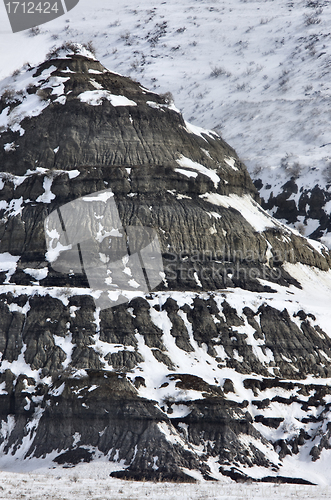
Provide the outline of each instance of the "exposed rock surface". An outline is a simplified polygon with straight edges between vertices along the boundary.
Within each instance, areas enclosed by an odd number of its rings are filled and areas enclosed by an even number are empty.
[[[305,172],[299,177],[293,177],[280,186],[274,186],[258,178],[253,182],[260,194],[262,207],[278,219],[284,221],[291,226],[297,228],[301,233],[310,238],[324,242],[330,249],[331,217],[330,209],[331,191],[330,193],[331,186],[330,181],[323,179],[321,183],[315,184],[307,188],[307,181],[304,183]]]
[[[14,91],[0,98],[0,157],[1,173],[0,268],[1,434],[0,438],[2,454],[26,459],[47,456],[59,464],[91,461],[101,453],[119,464],[115,477],[185,481],[200,477],[218,479],[223,474],[239,479],[287,476],[281,470],[284,456],[299,454],[303,444],[310,449],[312,460],[317,460],[323,449],[329,449],[329,388],[331,349],[329,324],[323,307],[331,297],[330,255],[326,248],[304,238],[272,218],[261,208],[255,187],[235,152],[216,133],[190,126],[167,98],[151,93],[129,79],[110,72],[93,58],[81,55],[77,46],[74,52],[61,50],[45,63],[22,74],[12,83]],[[115,307],[100,309],[95,302],[99,290],[91,289],[85,272],[58,269],[46,245],[44,221],[53,211],[76,199],[107,190],[113,193],[122,226],[151,227],[158,233],[164,268],[158,288],[145,295],[138,288],[135,297]],[[88,212],[71,213],[71,224],[87,221]],[[321,303],[309,303],[308,284],[315,295],[321,292]],[[96,252],[105,252],[102,238]],[[292,416],[291,407],[301,408]]]

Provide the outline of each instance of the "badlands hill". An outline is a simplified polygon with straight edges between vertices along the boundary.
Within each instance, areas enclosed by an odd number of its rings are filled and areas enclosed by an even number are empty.
[[[119,465],[113,475],[124,478],[190,481],[227,476],[237,480],[319,482],[328,479],[323,467],[329,453],[331,331],[329,317],[331,293],[331,255],[324,245],[305,238],[266,213],[259,203],[259,195],[245,167],[231,147],[215,133],[187,123],[168,95],[156,95],[135,81],[107,70],[85,48],[71,43],[51,53],[45,62],[36,67],[27,66],[6,81],[0,100],[0,146],[1,188],[0,192],[1,316],[0,334],[1,366],[1,462],[14,468],[24,461],[33,467],[39,457],[49,464],[73,464],[105,457]],[[133,268],[133,249],[143,257]],[[144,248],[150,243],[153,252],[144,261]],[[148,284],[134,275],[139,267]]]
[[[175,98],[176,105],[190,123],[218,131],[235,150],[246,166],[260,194],[263,205],[272,215],[309,237],[320,240],[330,247],[331,145],[330,124],[330,72],[331,50],[330,38],[331,4],[324,0],[264,0],[212,0],[184,0],[180,3],[170,0],[156,4],[149,0],[118,2],[81,0],[70,13],[36,28],[13,34],[10,28],[5,5],[0,6],[0,79],[7,77],[28,61],[33,67],[44,60],[51,48],[71,40],[94,45],[98,58],[104,66],[138,80],[147,88],[159,93],[171,91]]]

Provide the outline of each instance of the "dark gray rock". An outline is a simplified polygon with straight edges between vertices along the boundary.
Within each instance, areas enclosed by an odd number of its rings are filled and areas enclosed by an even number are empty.
[[[131,479],[194,481],[189,471],[199,471],[207,480],[214,477],[206,461],[212,457],[221,472],[238,480],[249,479],[249,466],[259,466],[277,472],[281,464],[266,457],[257,444],[279,452],[279,458],[300,452],[301,447],[310,441],[313,460],[328,446],[330,429],[323,430],[330,409],[325,399],[331,390],[323,384],[302,384],[304,376],[331,377],[327,359],[331,358],[331,342],[310,311],[299,304],[295,316],[267,304],[261,294],[277,294],[276,289],[302,286],[282,265],[287,262],[304,264],[328,271],[331,261],[328,251],[319,252],[305,239],[270,220],[270,226],[258,232],[244,216],[245,211],[226,204],[237,197],[269,221],[259,205],[258,194],[244,166],[232,148],[213,132],[192,133],[180,113],[165,98],[145,90],[136,82],[108,71],[98,62],[75,53],[55,57],[30,71],[33,84],[8,102],[0,97],[0,112],[13,110],[30,95],[40,96],[44,108],[37,117],[24,117],[19,124],[24,133],[4,127],[0,131],[1,199],[0,222],[0,254],[11,254],[18,263],[0,271],[0,347],[2,367],[0,374],[0,414],[5,430],[0,437],[4,452],[22,457],[44,457],[57,449],[56,464],[88,462],[100,451],[116,462],[124,459],[125,469],[114,472],[112,476]],[[48,260],[44,229],[45,218],[58,208],[80,197],[111,188],[123,226],[153,227],[159,238],[165,275],[157,290],[106,310],[96,307],[86,274],[82,269],[59,271]],[[271,405],[300,405],[305,416],[300,419],[301,429],[288,435],[285,428],[283,439],[265,439],[263,430],[282,429],[283,421],[277,414],[266,416],[262,412]],[[278,215],[291,214],[293,221],[298,211],[289,198],[297,191],[294,180],[285,185],[283,194],[269,200],[272,207],[278,206]],[[80,101],[79,95],[100,87],[109,94],[130,100],[136,105],[116,106],[106,97],[96,106]],[[317,189],[310,195],[302,194],[299,211],[309,205],[310,217],[322,217],[323,194]],[[239,307],[230,300],[232,292],[255,294],[256,305]],[[178,170],[181,156],[203,166],[201,170]],[[62,102],[55,88],[54,78],[63,79]],[[318,425],[321,437],[317,442],[311,432],[311,424]],[[238,382],[247,395],[247,400],[237,394]],[[69,213],[73,225],[79,223],[76,213]],[[182,360],[189,372],[178,372]],[[96,252],[105,251],[101,242]]]

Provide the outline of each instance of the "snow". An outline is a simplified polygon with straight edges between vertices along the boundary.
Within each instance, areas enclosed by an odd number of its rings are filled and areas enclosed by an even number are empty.
[[[293,3],[286,0],[213,2],[183,0],[180,4],[171,0],[156,5],[148,0],[111,4],[103,0],[81,1],[69,14],[42,26],[37,37],[28,32],[11,34],[4,6],[0,6],[0,46],[4,48],[1,52],[0,78],[6,77],[28,60],[33,64],[42,63],[56,36],[58,45],[70,38],[83,42],[93,39],[98,57],[105,66],[131,76],[157,92],[171,91],[179,108],[191,122],[203,125],[206,129],[185,122],[186,130],[207,142],[216,135],[210,129],[216,127],[246,163],[255,176],[272,185],[275,193],[291,175],[297,162],[300,169],[297,198],[301,187],[324,183],[324,172],[331,160],[331,137],[329,125],[329,100],[331,95],[329,77],[331,50],[328,36],[331,19],[331,5],[323,2],[323,10],[318,14],[303,0]],[[125,467],[101,459],[94,464],[81,464],[73,469],[47,469],[46,463],[53,465],[48,457],[44,460],[31,460],[24,467],[41,468],[40,473],[20,474],[1,472],[1,495],[8,499],[31,495],[37,500],[45,497],[44,490],[52,498],[86,498],[88,492],[101,498],[129,498],[133,492],[139,498],[261,498],[330,498],[329,488],[294,485],[237,485],[221,475],[222,483],[201,482],[196,485],[181,485],[125,482],[109,478],[109,472]],[[303,286],[302,291],[290,285],[288,291],[274,283],[277,294],[227,290],[227,301],[240,312],[247,305],[255,310],[264,302],[282,310],[286,307],[292,319],[299,307],[313,312],[319,325],[330,337],[331,274],[299,264],[288,264],[284,266]],[[194,341],[191,324],[185,313],[179,311],[189,333],[194,353],[185,353],[177,347],[170,332],[171,324],[165,312],[151,309],[152,321],[164,331],[164,342],[177,371],[193,373],[211,383],[217,378],[220,384],[227,378],[233,379],[235,393],[230,395],[234,401],[252,400],[252,391],[243,388],[244,376],[228,368],[219,368],[210,355]],[[147,388],[140,388],[140,394],[162,401],[168,392],[182,398],[189,397],[201,398],[200,392],[180,394],[172,380],[168,388],[159,389],[172,371],[157,361],[141,336],[137,334],[138,347],[146,360],[138,367],[146,374]],[[15,271],[19,256],[2,253],[0,257],[0,269],[7,272],[7,284],[0,287],[2,293],[12,292],[14,297],[22,295],[50,295],[68,305],[70,295],[86,295],[86,289],[9,285],[10,276]],[[283,226],[273,220],[249,197],[223,196],[210,192],[203,197],[212,204],[238,210],[256,231]],[[329,481],[330,451],[325,449],[316,463],[312,462],[306,448],[297,456],[286,456],[283,462],[284,475],[302,476],[323,485]],[[24,117],[37,116],[49,103],[34,95],[22,94],[20,103],[11,112],[8,105],[0,115],[0,126],[25,134],[21,123]],[[135,106],[136,102],[98,89],[79,96],[83,101],[98,106],[105,97],[115,106]],[[187,176],[208,175],[216,187],[220,179],[215,172],[183,156],[178,172]],[[162,292],[152,295],[155,304],[163,304],[170,295],[180,305],[191,305],[195,296],[208,297],[208,294],[188,292]],[[251,329],[246,325],[237,329],[248,334],[247,342],[261,362],[268,366],[272,358],[271,351],[263,352]],[[34,80],[31,72],[0,82],[0,90],[24,88]],[[69,365],[73,348],[70,330],[65,337],[53,337],[67,355],[65,366]],[[6,366],[17,374],[27,372],[38,378],[39,374],[30,372],[22,353],[17,361]],[[119,351],[124,346],[102,343],[96,335],[94,348],[103,354]],[[48,203],[53,199],[50,178],[44,177],[44,191],[39,200]],[[7,209],[9,215],[21,214],[23,198],[13,198]],[[65,103],[63,92],[65,79],[56,80],[57,103]],[[25,468],[11,457],[4,457],[0,468]],[[302,412],[297,404],[285,425],[293,425]],[[56,67],[52,66],[37,79],[41,86]],[[172,406],[176,415],[183,416],[187,408],[180,404]],[[286,415],[288,409],[279,404],[270,414]],[[14,427],[10,416],[1,429],[4,434]],[[278,389],[262,391],[255,399],[274,395]],[[15,186],[20,185],[31,172],[13,178]],[[234,158],[230,155],[223,160],[231,168],[236,169]],[[310,221],[305,229],[310,233],[317,227],[317,221]],[[307,24],[308,14],[321,21],[317,24]],[[4,149],[9,155],[16,144],[7,142]],[[42,279],[33,268],[25,270],[36,279]],[[311,375],[301,382],[306,384],[318,382]],[[163,35],[158,30],[163,20],[168,24]],[[69,178],[79,176],[79,170],[67,171]],[[81,54],[93,58],[91,52],[77,47]],[[215,299],[219,306],[225,297],[215,294]],[[326,234],[321,241],[330,246],[330,237]],[[267,427],[256,423],[256,428],[267,433]],[[329,379],[318,379],[319,384],[331,384]],[[98,290],[88,290],[92,296],[98,297]],[[318,251],[324,251],[319,244],[312,243]],[[150,41],[151,32],[157,35],[154,42]],[[162,104],[161,109],[176,109]],[[96,70],[88,70],[92,74],[101,74]],[[219,214],[211,211],[210,215],[216,218]],[[256,468],[256,478],[262,472]],[[221,358],[226,356],[219,347]]]
[[[103,88],[101,84],[97,82],[93,79],[91,77],[90,81],[93,86],[97,89],[99,90]]]
[[[24,201],[23,200],[23,196],[19,197],[21,198],[13,198],[10,202],[7,208],[5,213],[12,217],[17,215],[21,215],[22,213],[23,208],[22,205]]]
[[[183,402],[203,398],[201,391],[185,390],[176,387],[176,373],[190,373],[201,378],[211,385],[215,383],[221,386],[226,378],[232,379],[236,391],[226,396],[231,400],[240,402],[246,399],[249,403],[249,410],[253,416],[258,414],[257,410],[250,402],[256,400],[271,399],[277,395],[287,398],[295,395],[299,388],[290,389],[276,388],[261,390],[257,396],[249,389],[245,389],[243,382],[248,374],[241,374],[232,369],[223,366],[207,353],[204,344],[200,348],[193,337],[192,326],[184,312],[179,311],[189,334],[190,342],[194,349],[192,353],[184,352],[176,346],[175,339],[170,332],[172,324],[162,306],[169,296],[175,299],[180,307],[185,304],[191,306],[195,297],[207,298],[211,295],[206,292],[154,292],[149,298],[150,304],[160,306],[160,310],[150,309],[151,320],[163,331],[162,339],[167,352],[175,367],[174,371],[156,360],[151,349],[146,344],[141,334],[136,334],[138,350],[145,359],[131,374],[145,376],[146,387],[141,386],[138,391],[140,396],[158,401],[161,407],[168,396],[172,398],[173,417],[182,418],[189,413],[189,408]],[[331,336],[329,325],[329,306],[331,299],[331,271],[325,272],[299,264],[286,264],[286,270],[302,283],[302,290],[290,285],[288,291],[276,283],[272,286],[277,290],[277,294],[265,292],[257,294],[246,290],[227,290],[226,299],[231,307],[235,307],[239,315],[245,318],[241,311],[247,306],[255,310],[263,303],[268,303],[280,310],[287,309],[291,317],[301,308],[309,310],[316,316],[316,323]],[[299,424],[298,419],[311,414],[318,416],[317,409],[307,413],[299,403],[291,404],[291,412],[288,411],[288,406],[281,403],[273,403],[265,412],[265,416],[279,416],[286,419],[272,435],[290,437]],[[86,294],[86,289],[71,288],[66,290],[48,287],[32,286],[2,285],[0,292],[12,292],[15,298],[22,295],[48,294],[61,300],[68,306],[70,296],[75,295]],[[267,367],[273,358],[261,350],[260,341],[254,338],[254,331],[248,324],[236,328],[238,333],[245,333],[247,337],[246,344],[251,345],[256,356]],[[301,463],[306,452],[304,446],[298,457],[286,458],[282,465],[281,474],[288,476],[302,476]],[[24,361],[24,349],[16,362],[3,362],[3,368],[7,368],[17,375],[25,373],[39,380],[40,376],[39,371],[32,371]],[[325,467],[321,471],[308,459],[304,477],[323,486],[328,477]],[[98,332],[93,339],[92,347],[102,358],[109,353],[123,350],[122,344],[111,344],[100,341]],[[54,336],[54,342],[68,355],[63,367],[69,367],[74,346],[69,328],[66,337]],[[310,376],[304,380],[296,382],[307,384],[330,384],[330,379],[320,379]],[[163,431],[171,442],[180,442],[179,436],[168,427],[162,426]],[[256,422],[255,426],[267,438],[271,438],[271,429]],[[223,292],[211,294],[220,309],[225,296]],[[265,470],[257,468],[246,470],[249,475],[260,477],[265,474]],[[256,442],[271,459],[275,451],[266,449],[261,444]],[[70,312],[73,316],[77,309],[70,307]],[[246,436],[241,436],[242,441],[248,444]],[[128,346],[124,348],[133,351],[134,346]],[[261,379],[262,377],[251,374],[253,378]],[[161,387],[167,380],[168,386]],[[26,315],[29,308],[24,306]],[[92,296],[96,292],[89,290]]]
[[[101,191],[97,193],[93,193],[93,194],[82,197],[81,200],[88,202],[100,201],[104,203],[108,203],[106,202],[115,195],[114,194],[110,189],[106,189],[108,190]]]
[[[207,142],[208,142],[206,138],[203,136],[205,135],[213,139],[219,135],[214,131],[208,130],[207,130],[201,127],[199,127],[190,123],[186,121],[185,122],[185,127],[186,131],[190,133],[198,136],[202,138]]]
[[[85,0],[81,0],[70,13],[70,18],[63,16],[40,27],[40,34],[30,37],[28,31],[11,35],[4,5],[1,12],[0,44],[7,49],[1,53],[1,77],[5,77],[28,60],[32,65],[40,62],[55,43],[59,45],[70,38],[84,43],[92,39],[101,62],[113,70],[139,79],[144,86],[162,92],[171,91],[179,108],[196,124],[201,124],[208,129],[219,126],[225,139],[235,147],[242,158],[248,161],[253,169],[261,163],[267,166],[279,165],[280,159],[288,153],[309,164],[314,156],[325,164],[330,153],[327,112],[324,103],[330,93],[328,81],[328,62],[331,49],[326,42],[330,17],[330,6],[324,2],[323,10],[317,17],[321,22],[315,25],[306,25],[306,17],[315,13],[305,0],[299,0],[293,8],[286,0],[274,2],[227,2],[221,0],[211,6],[202,1],[193,3],[186,0],[179,5],[172,0],[156,6],[147,0],[137,3],[130,0],[124,4],[119,3],[110,5],[104,0],[98,0],[95,6]],[[152,33],[158,34],[158,25],[165,21],[167,25],[164,33],[152,43],[149,39]]]
[[[7,143],[4,145],[4,149],[6,152],[13,151],[14,151],[16,147],[15,142],[10,142],[12,143]]]
[[[4,284],[8,284],[10,281],[11,276],[15,273],[17,265],[18,259],[19,261],[20,256],[14,256],[7,252],[0,254],[0,272],[7,271],[6,276],[6,280],[5,278]]]
[[[72,336],[71,332],[68,331],[66,336],[65,337],[54,335],[54,343],[63,350],[66,355],[66,359],[63,363],[63,367],[64,369],[68,367],[71,361],[72,357],[72,353],[74,348],[74,344],[72,342]]]
[[[17,263],[20,257],[21,256],[14,256],[7,252],[0,254],[0,272],[11,270],[15,270],[16,268]]]
[[[0,11],[0,46],[5,47],[1,53],[0,78],[6,79],[0,87],[4,90],[13,79],[7,76],[28,62],[33,65],[40,63],[52,48],[70,40],[86,43],[92,40],[96,50],[96,57],[115,73],[128,75],[142,83],[142,87],[159,93],[172,92],[177,106],[188,120],[184,125],[189,132],[207,140],[215,136],[211,130],[216,128],[223,138],[234,147],[255,178],[261,178],[264,183],[263,196],[270,194],[265,187],[271,179],[275,194],[290,177],[296,167],[299,171],[299,197],[301,184],[312,188],[316,183],[325,188],[325,174],[331,159],[331,140],[328,104],[330,95],[329,70],[331,47],[328,41],[331,18],[331,5],[326,2],[310,2],[299,0],[293,4],[287,0],[261,1],[219,0],[210,5],[203,0],[192,2],[184,0],[179,4],[171,0],[155,5],[149,0],[111,4],[105,0],[98,0],[92,4],[86,0],[82,0],[70,13],[70,17],[62,16],[40,27],[40,33],[33,37],[29,30],[12,35],[4,5]],[[84,48],[76,46],[78,52],[94,59],[93,55]],[[6,122],[8,109],[4,109],[1,116]],[[91,76],[98,75],[101,71],[90,69]],[[66,58],[70,53],[65,49],[60,56]],[[19,124],[14,125],[18,131],[25,133]],[[22,74],[15,76],[18,85]]]
[[[50,393],[51,395],[56,397],[60,396],[63,392],[65,388],[65,382],[64,382],[56,389],[51,390]]]
[[[330,6],[325,3],[319,17],[321,23],[306,26],[306,16],[315,12],[304,0],[296,2],[294,9],[286,0],[274,2],[230,2],[220,1],[210,6],[203,1],[192,3],[187,0],[178,5],[172,1],[155,6],[150,1],[144,0],[138,5],[132,1],[109,5],[103,0],[98,0],[96,8],[83,0],[70,13],[70,18],[63,16],[44,25],[37,36],[29,36],[29,31],[11,35],[4,6],[1,12],[1,26],[0,41],[7,49],[2,54],[1,77],[4,77],[28,60],[33,64],[42,61],[54,43],[53,34],[58,37],[58,46],[69,38],[84,42],[92,39],[102,63],[122,74],[130,74],[141,81],[144,86],[162,92],[171,90],[180,109],[196,124],[201,124],[208,129],[219,125],[226,140],[236,147],[241,157],[249,160],[253,168],[262,161],[266,165],[277,165],[287,152],[308,163],[315,152],[320,159],[329,157],[329,146],[319,147],[330,142],[327,131],[327,111],[322,104],[329,94],[327,66],[331,48],[324,42],[330,17]],[[158,27],[164,20],[167,24],[165,32],[154,44],[148,41],[148,33],[157,33]],[[8,44],[6,40],[15,38],[15,43]],[[97,75],[97,69],[90,72]],[[109,14],[113,21],[109,24]]]
[[[179,159],[175,160],[182,168],[186,168],[191,170],[195,170],[204,175],[208,176],[213,182],[216,189],[220,181],[219,177],[215,171],[189,159],[182,155],[180,155]],[[181,170],[180,171],[181,173],[186,172],[181,169],[174,169],[177,171]],[[184,174],[187,175],[189,174]]]
[[[47,82],[39,88],[46,88],[51,87],[52,89],[52,95],[62,96],[65,92],[65,90],[64,83],[69,80],[70,80],[70,77],[65,77],[53,76],[49,78],[48,78]]]
[[[192,177],[196,178],[198,175],[198,173],[197,172],[193,172],[189,170],[185,170],[177,168],[176,167],[175,171],[187,177]]]
[[[189,475],[194,475],[198,482],[194,484],[189,483],[183,484],[177,483],[139,482],[125,481],[109,477],[110,473],[115,470],[120,470],[125,468],[122,462],[109,462],[106,457],[100,456],[96,461],[88,464],[81,463],[73,468],[66,468],[59,466],[52,468],[48,468],[42,465],[42,459],[32,459],[28,461],[35,466],[39,466],[39,470],[34,472],[28,472],[28,468],[19,473],[5,471],[1,472],[1,498],[8,500],[26,497],[36,500],[44,500],[46,490],[49,500],[63,500],[73,497],[77,500],[85,500],[89,497],[94,498],[125,500],[131,498],[138,500],[148,499],[153,500],[165,499],[170,500],[199,500],[206,499],[221,500],[225,499],[242,500],[263,500],[267,498],[271,500],[288,500],[296,498],[308,498],[312,500],[327,500],[330,496],[330,489],[325,486],[309,486],[290,484],[283,485],[266,483],[258,484],[246,484],[234,483],[230,479],[220,475],[220,481],[204,481],[199,473],[195,473],[191,470],[183,469]],[[51,456],[48,456],[46,460],[50,462]],[[215,463],[215,473],[218,468]],[[154,463],[158,463],[155,457]],[[305,465],[303,462],[303,474]]]
[[[67,172],[68,175],[70,179],[76,178],[76,177],[80,175],[80,171],[76,169],[77,170],[71,170]]]
[[[318,252],[322,254],[323,254],[323,252],[327,253],[327,246],[322,243],[324,242],[320,242],[312,239],[308,239],[310,245]]]
[[[55,197],[55,195],[51,192],[51,188],[53,180],[54,179],[45,176],[43,183],[44,193],[37,198],[35,202],[46,203],[51,203],[51,202]]]
[[[10,128],[14,131],[17,130],[21,130],[20,135],[24,135],[24,130],[19,125],[22,120],[27,117],[32,117],[37,116],[48,106],[49,102],[47,101],[42,101],[37,95],[31,94],[22,101],[22,103],[17,106],[9,113],[9,107],[5,108],[0,115],[0,127],[4,127],[4,129]]]
[[[48,273],[48,267],[40,269],[29,268],[25,268],[24,271],[25,273],[29,274],[38,281],[43,279],[46,278],[46,277]]]
[[[233,208],[238,211],[255,230],[259,232],[266,230],[268,228],[282,228],[285,232],[289,232],[289,229],[273,218],[249,195],[240,196],[232,193],[227,196],[216,193],[206,193],[199,196],[203,199],[214,205],[221,206],[227,208]]]
[[[331,235],[329,235],[321,237],[321,242],[330,249],[331,249]]]
[[[236,168],[235,165],[235,158],[231,157],[225,157],[224,160],[227,164],[228,165],[233,169],[236,170],[238,170],[237,166]]]
[[[57,241],[60,237],[59,233],[54,229],[55,230],[49,231],[46,226],[45,230],[47,237],[48,235],[49,241],[48,248],[46,253],[45,254],[45,258],[48,262],[52,263],[56,261],[62,252],[73,249],[71,244],[67,245],[63,245],[58,241]],[[54,241],[55,239],[56,243],[54,245]]]
[[[215,212],[207,212],[208,215],[213,217],[217,219],[220,219],[221,217],[221,215]]]
[[[53,101],[63,105],[66,103],[66,96],[62,95],[60,96]]]
[[[51,55],[51,59],[54,58],[65,58],[70,54],[73,52],[78,55],[89,58],[89,59],[96,60],[94,55],[87,47],[83,46],[79,43],[75,42],[70,42],[70,46],[66,45],[59,50],[54,54]],[[70,18],[69,20],[66,15],[66,22],[70,22]]]
[[[116,353],[125,351],[129,351],[133,352],[134,350],[133,346],[124,346],[124,349],[122,344],[118,344],[105,342],[100,340],[99,335],[98,333],[94,335],[93,339],[94,341],[93,348],[99,355],[104,363],[107,365],[107,362],[103,359],[109,354]]]
[[[198,276],[196,272],[194,272],[194,278],[196,282],[199,287],[202,287],[202,285],[201,281],[200,281]]]
[[[24,345],[22,351],[16,360],[10,362],[6,360],[1,360],[1,367],[4,371],[9,368],[13,374],[17,376],[21,374],[25,374],[26,376],[34,378],[38,382],[41,377],[41,370],[32,370],[29,364],[25,362],[24,353],[26,349],[26,345]],[[2,358],[2,352],[1,355]]]
[[[103,100],[105,99],[109,101],[114,107],[121,106],[138,106],[134,101],[130,100],[126,97],[121,95],[113,95],[110,91],[104,90],[96,90],[94,91],[86,91],[78,95],[79,100],[90,105],[97,106],[102,105]]]
[[[319,25],[309,27],[304,24],[308,14],[313,12],[302,0],[293,9],[283,0],[278,0],[275,5],[268,2],[234,2],[231,8],[222,0],[209,10],[202,1],[189,8],[184,1],[179,10],[176,5],[176,18],[171,14],[170,3],[153,8],[153,15],[148,17],[148,2],[143,2],[137,10],[122,6],[112,6],[112,13],[119,18],[102,34],[104,1],[99,0],[100,12],[92,19],[84,16],[80,6],[76,8],[68,25],[62,25],[60,19],[52,22],[36,37],[24,37],[23,33],[14,36],[24,38],[24,46],[33,46],[36,50],[26,50],[26,56],[33,54],[36,63],[41,61],[53,42],[52,37],[56,33],[60,44],[65,31],[72,30],[75,36],[84,38],[97,25],[99,34],[93,37],[99,59],[110,68],[121,67],[121,72],[143,80],[146,87],[161,91],[171,89],[181,110],[197,123],[203,123],[208,129],[185,122],[186,130],[206,140],[215,136],[210,127],[218,127],[224,138],[234,146],[255,177],[261,177],[265,185],[271,180],[277,191],[289,177],[297,163],[300,171],[298,198],[301,185],[312,186],[323,179],[323,169],[329,165],[330,143],[326,140],[327,120],[324,100],[329,96],[325,67],[329,50],[327,46],[307,60],[308,41],[320,47],[330,15],[330,8],[322,8]],[[162,38],[166,43],[154,47],[142,42],[151,27],[156,29],[161,19],[166,19],[168,29]],[[181,50],[169,50],[171,35],[184,43]],[[193,72],[188,70],[188,62],[193,60],[199,69]],[[279,75],[292,76],[285,85],[281,85]],[[124,56],[120,58],[118,52],[110,47],[114,42]],[[9,64],[20,60],[16,52]],[[224,160],[231,166],[234,159],[230,156]],[[125,33],[134,33],[128,44]],[[307,234],[317,228],[305,226]],[[229,28],[219,32],[219,23]],[[283,27],[282,19],[285,13],[288,21]],[[25,133],[19,124],[13,124],[20,132]],[[60,95],[57,102],[65,102],[65,96]],[[91,74],[101,74],[99,70],[90,70]],[[270,195],[264,186],[262,195]],[[136,23],[137,19],[145,19],[144,23]],[[256,39],[263,40],[263,49]],[[7,75],[5,65],[1,76]],[[283,37],[278,37],[280,30],[285,33]],[[314,125],[307,130],[306,122]],[[281,166],[285,157],[287,167]],[[9,110],[4,108],[3,119]],[[44,42],[35,47],[37,40]],[[18,84],[23,75],[16,77]],[[300,55],[302,45],[304,54]],[[219,47],[223,48],[221,57]],[[244,86],[246,91],[238,90]]]

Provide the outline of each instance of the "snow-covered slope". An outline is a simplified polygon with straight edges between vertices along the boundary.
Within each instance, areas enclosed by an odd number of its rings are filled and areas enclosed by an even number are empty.
[[[1,498],[5,500],[16,500],[25,496],[34,500],[44,500],[46,491],[49,500],[66,500],[73,497],[77,500],[85,500],[89,496],[106,500],[134,500],[157,500],[161,498],[167,500],[176,500],[180,497],[184,500],[198,500],[205,499],[222,500],[226,499],[255,500],[263,500],[267,498],[271,500],[293,500],[293,498],[308,498],[312,500],[327,500],[331,494],[327,486],[309,486],[294,484],[236,484],[225,477],[222,482],[207,481],[193,484],[183,484],[150,482],[136,483],[110,478],[109,474],[113,468],[111,463],[104,461],[97,461],[89,464],[80,464],[74,468],[49,469],[45,467],[37,471],[20,473],[1,472]]]
[[[184,1],[179,4],[171,0],[156,5],[148,0],[119,2],[81,0],[68,15],[32,30],[15,34],[11,33],[4,5],[0,5],[0,77],[6,77],[28,61],[33,65],[43,60],[51,47],[69,40],[87,43],[91,41],[101,62],[113,70],[137,79],[145,86],[158,92],[173,92],[176,104],[188,120],[209,129],[216,128],[235,149],[246,164],[254,179],[261,179],[258,186],[269,210],[277,216],[306,234],[329,241],[330,223],[330,174],[331,140],[329,129],[330,70],[331,50],[329,27],[331,20],[331,5],[321,0],[234,1],[216,0]],[[293,176],[297,178],[295,190],[281,187]]]

